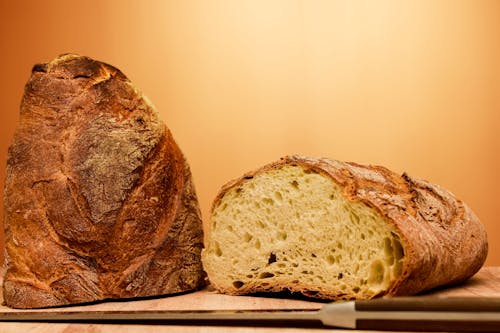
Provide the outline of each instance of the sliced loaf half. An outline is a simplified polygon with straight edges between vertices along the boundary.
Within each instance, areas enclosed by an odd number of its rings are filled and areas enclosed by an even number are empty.
[[[204,267],[213,286],[223,293],[236,294],[289,291],[324,299],[367,299],[384,295],[411,295],[434,287],[461,282],[472,276],[483,264],[487,254],[487,240],[485,230],[472,210],[443,188],[422,180],[411,179],[406,173],[401,176],[379,166],[367,166],[328,159],[317,159],[298,156],[288,156],[226,184],[213,202],[209,235],[202,256]]]

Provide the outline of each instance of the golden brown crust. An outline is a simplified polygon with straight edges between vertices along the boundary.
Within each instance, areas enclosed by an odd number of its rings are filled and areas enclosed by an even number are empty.
[[[46,307],[112,298],[135,297],[173,293],[197,288],[203,284],[204,278],[200,257],[203,237],[200,213],[188,165],[166,126],[159,120],[153,107],[118,69],[86,57],[69,54],[58,57],[47,64],[35,65],[22,100],[20,123],[9,150],[4,197],[7,271],[4,280],[4,299],[8,306],[22,308]]]
[[[327,176],[343,187],[345,197],[352,201],[362,202],[375,209],[391,223],[398,232],[399,237],[405,245],[405,258],[401,276],[390,288],[385,295],[390,296],[415,294],[439,286],[458,283],[468,279],[478,271],[486,259],[488,248],[487,237],[484,228],[477,217],[468,206],[446,190],[427,181],[410,178],[407,174],[399,175],[383,167],[377,166],[369,166],[323,158],[319,159],[294,155],[284,157],[280,160],[248,173],[225,184],[217,195],[212,206],[212,212],[227,191],[260,173],[287,165],[299,165]],[[334,299],[337,295],[318,295],[313,296]],[[307,296],[309,290],[299,290]],[[276,290],[282,290],[284,286],[277,286]],[[246,293],[253,291],[245,289]]]

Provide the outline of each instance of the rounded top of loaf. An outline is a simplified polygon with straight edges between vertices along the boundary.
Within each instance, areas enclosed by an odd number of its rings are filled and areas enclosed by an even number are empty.
[[[28,112],[45,115],[44,120],[55,111],[58,118],[77,113],[85,108],[85,113],[98,115],[100,114],[116,116],[120,119],[128,118],[134,113],[146,113],[150,119],[143,119],[145,123],[158,122],[157,112],[152,104],[131,82],[120,70],[106,63],[84,56],[69,53],[61,55],[48,62],[34,65],[32,69],[32,74],[26,85],[21,107],[21,114]]]
[[[77,54],[69,53],[62,54],[47,63],[35,64],[32,69],[32,73],[43,73],[56,76],[61,79],[68,79],[87,78],[98,79],[98,77],[102,78],[106,78],[112,75],[123,80],[128,80],[128,78],[118,69],[106,63],[100,62],[85,56],[81,56]]]

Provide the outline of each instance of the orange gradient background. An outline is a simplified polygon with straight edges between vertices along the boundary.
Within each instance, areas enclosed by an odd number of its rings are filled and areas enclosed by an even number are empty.
[[[483,222],[489,234],[490,248],[487,265],[500,265],[500,226],[498,222],[500,175],[500,1],[442,1],[438,0],[418,1],[219,1],[123,1],[125,0],[52,1],[1,1],[0,6],[0,93],[0,187],[3,191],[7,150],[17,123],[21,97],[33,63],[49,61],[60,53],[74,52],[107,62],[121,69],[154,103],[190,162],[206,226],[211,201],[222,184],[244,172],[288,154],[295,153],[382,165],[445,186],[470,205]]]

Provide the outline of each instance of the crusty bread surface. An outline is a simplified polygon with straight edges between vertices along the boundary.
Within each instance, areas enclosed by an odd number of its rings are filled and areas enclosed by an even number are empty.
[[[107,64],[74,54],[64,54],[48,63],[35,65],[25,90],[21,105],[20,122],[9,150],[4,197],[5,216],[6,270],[3,283],[3,297],[6,305],[17,308],[39,308],[94,301],[111,298],[127,298],[175,293],[195,289],[204,284],[205,277],[200,260],[203,236],[199,207],[188,164],[165,124],[159,120],[156,110],[119,70]]]
[[[288,156],[226,184],[221,190],[213,203],[209,233],[202,259],[211,284],[221,292],[231,294],[290,291],[321,299],[367,299],[380,296],[412,295],[438,286],[462,282],[480,269],[487,255],[487,238],[484,228],[470,208],[446,190],[429,182],[410,178],[406,173],[401,176],[382,167],[299,156]]]

